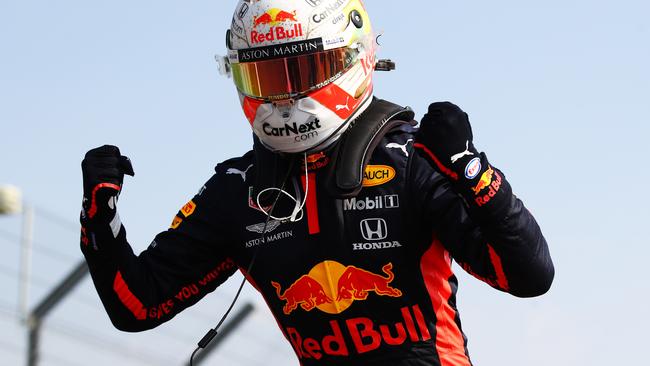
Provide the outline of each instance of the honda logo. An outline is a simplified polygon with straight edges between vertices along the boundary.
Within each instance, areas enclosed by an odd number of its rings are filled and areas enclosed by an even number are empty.
[[[388,236],[387,225],[385,220],[380,218],[372,218],[360,221],[360,227],[363,238],[370,241],[383,240]]]

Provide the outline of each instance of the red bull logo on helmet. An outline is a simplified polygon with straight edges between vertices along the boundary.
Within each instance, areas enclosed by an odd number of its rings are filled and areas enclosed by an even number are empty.
[[[403,293],[390,285],[395,277],[392,270],[392,263],[385,264],[381,269],[383,273],[379,274],[353,266],[345,266],[335,261],[325,261],[314,266],[308,274],[302,276],[287,288],[283,290],[281,284],[274,281],[270,282],[276,290],[277,295],[280,300],[285,302],[283,309],[284,314],[288,315],[300,308],[305,311],[316,309],[331,314],[339,314],[346,310],[355,301],[365,300],[373,293],[378,296],[401,297]]]
[[[273,8],[260,15],[253,17],[253,29],[250,34],[251,43],[255,44],[262,43],[266,41],[271,41],[297,38],[305,35],[304,34],[302,24],[298,22],[295,10],[290,12],[276,8]],[[259,32],[257,29],[263,26],[268,26],[268,32]],[[287,23],[294,23],[286,28]]]
[[[253,27],[256,28],[261,25],[276,25],[282,22],[298,22],[296,15],[296,11],[288,12],[277,8],[273,8],[259,16],[254,16],[254,23]]]

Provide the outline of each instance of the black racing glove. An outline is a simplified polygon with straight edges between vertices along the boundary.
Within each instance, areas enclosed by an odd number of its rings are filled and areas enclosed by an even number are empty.
[[[490,165],[485,154],[477,151],[473,144],[473,135],[468,115],[457,106],[449,102],[438,102],[430,105],[428,111],[421,120],[419,130],[415,138],[415,146],[423,157],[429,161],[436,170],[448,178],[454,190],[463,197],[471,210],[484,217],[500,217],[502,213],[509,205],[512,195],[512,191],[502,172]]]
[[[116,216],[116,203],[122,187],[124,174],[134,176],[133,167],[128,157],[122,156],[118,147],[109,145],[105,145],[87,152],[81,164],[83,177],[83,187],[84,193],[81,218],[83,226],[92,228],[101,225],[107,224]]]

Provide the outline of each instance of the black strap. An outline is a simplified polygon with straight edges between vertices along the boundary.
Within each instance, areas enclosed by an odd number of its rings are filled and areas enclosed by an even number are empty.
[[[330,194],[339,198],[347,198],[356,196],[362,188],[363,174],[374,149],[388,132],[404,124],[415,125],[414,112],[408,107],[403,107],[381,99],[375,98],[370,105],[353,123],[344,134],[333,152],[333,160],[328,167],[328,189]]]
[[[356,196],[362,188],[363,174],[370,158],[374,150],[385,135],[392,130],[406,124],[415,126],[414,113],[409,107],[403,107],[381,99],[374,98],[369,106],[359,117],[354,120],[338,142],[327,153],[332,159],[326,169],[326,185],[329,193],[335,198],[347,198]],[[253,194],[255,198],[263,188],[272,187],[278,187],[282,184],[281,177],[290,169],[295,169],[299,164],[292,164],[291,160],[301,157],[294,154],[284,154],[274,153],[265,148],[256,136],[254,136],[255,166],[255,180]]]

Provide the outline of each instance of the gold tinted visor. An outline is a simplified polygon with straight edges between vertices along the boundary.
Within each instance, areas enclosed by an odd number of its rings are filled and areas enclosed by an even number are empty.
[[[236,86],[240,92],[250,97],[262,99],[282,99],[298,96],[314,89],[320,88],[332,82],[352,65],[357,60],[358,50],[345,47],[298,56],[253,62],[231,63],[232,75]]]

